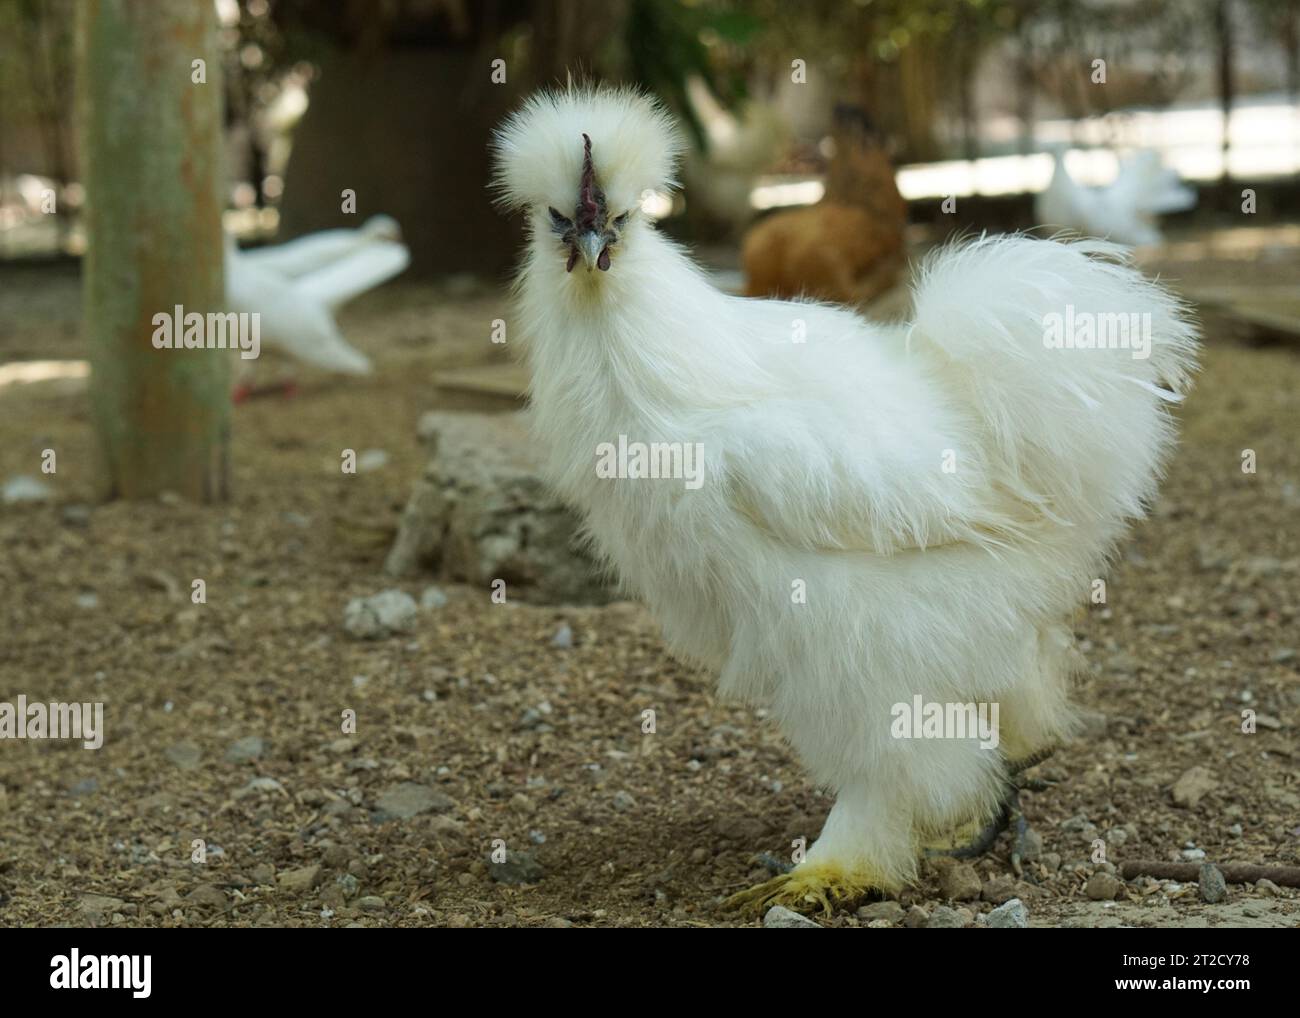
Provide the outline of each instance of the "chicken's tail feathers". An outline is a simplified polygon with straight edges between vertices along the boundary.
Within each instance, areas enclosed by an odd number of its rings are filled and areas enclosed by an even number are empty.
[[[1195,369],[1197,330],[1184,303],[1166,288],[1141,276],[1122,247],[1097,240],[1039,240],[1024,236],[985,236],[940,250],[922,266],[914,288],[916,314],[908,344],[937,358],[937,371],[993,437],[1006,487],[1036,496],[1060,518],[1076,522],[1140,515],[1174,434],[1166,405],[1181,398]]]
[[[376,239],[328,265],[319,268],[295,281],[295,290],[306,299],[319,302],[331,310],[395,277],[408,267],[410,260],[409,250],[404,244]]]
[[[1152,150],[1141,150],[1122,163],[1111,191],[1122,206],[1137,213],[1153,215],[1183,211],[1195,206],[1197,199],[1196,192],[1184,185],[1175,171],[1163,165],[1158,153]]]

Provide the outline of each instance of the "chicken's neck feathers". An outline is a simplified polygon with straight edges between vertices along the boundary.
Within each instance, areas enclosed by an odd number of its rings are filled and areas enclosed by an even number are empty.
[[[651,430],[676,429],[697,415],[750,402],[771,385],[745,336],[735,299],[716,290],[682,250],[643,223],[623,250],[615,253],[616,268],[607,274],[565,273],[562,258],[556,256],[548,236],[533,237],[517,294],[532,375],[534,405],[542,412],[557,410],[610,424],[614,418],[636,422]]]

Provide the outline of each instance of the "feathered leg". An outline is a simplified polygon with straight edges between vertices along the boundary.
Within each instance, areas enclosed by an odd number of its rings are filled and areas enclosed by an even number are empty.
[[[917,854],[912,832],[912,818],[906,801],[884,782],[862,781],[841,788],[820,836],[802,861],[787,873],[731,896],[723,906],[755,914],[778,904],[804,913],[818,911],[829,915],[837,905],[852,905],[874,892],[896,893],[914,876]]]
[[[1019,801],[1019,791],[1027,788],[1041,790],[1046,784],[1023,776],[1025,772],[1048,759],[1071,729],[1073,716],[1067,704],[1066,688],[1078,661],[1070,632],[1063,626],[1043,626],[1036,632],[1037,653],[1032,672],[1017,686],[1001,694],[1000,754],[1006,759],[1003,789],[993,813],[974,816],[935,837],[922,837],[925,854],[973,858],[988,852],[1002,832],[1011,827],[1015,833],[1011,860],[1017,872],[1028,829]]]
[[[1019,799],[1019,792],[1026,788],[1037,790],[1047,787],[1050,783],[1023,777],[1023,772],[1048,759],[1055,750],[1054,745],[1008,765],[1006,790],[995,815],[983,823],[972,821],[940,837],[925,843],[924,854],[928,856],[948,856],[961,859],[975,858],[990,850],[1000,835],[1009,828],[1013,830],[1015,838],[1012,854],[1012,863],[1018,874],[1028,828]]]

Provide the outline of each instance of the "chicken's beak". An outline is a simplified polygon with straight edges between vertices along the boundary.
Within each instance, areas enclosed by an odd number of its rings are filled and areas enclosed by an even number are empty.
[[[594,268],[604,271],[608,270],[610,266],[610,260],[606,240],[602,235],[593,231],[581,234],[577,239],[577,247],[589,272]]]

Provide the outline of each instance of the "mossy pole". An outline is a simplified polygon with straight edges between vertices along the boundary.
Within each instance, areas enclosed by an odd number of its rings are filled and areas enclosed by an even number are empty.
[[[218,501],[227,495],[231,352],[214,349],[157,349],[154,315],[222,311],[224,288],[222,227],[221,88],[215,11],[211,1],[158,3],[153,0],[83,0],[77,5],[78,127],[87,204],[83,307],[92,367],[91,393],[95,423],[102,442],[108,497],[145,498],[168,490],[198,502]]]

